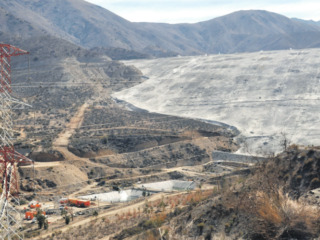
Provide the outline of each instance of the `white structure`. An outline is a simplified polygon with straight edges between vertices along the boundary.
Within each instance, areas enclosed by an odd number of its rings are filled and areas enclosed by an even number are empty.
[[[118,192],[119,191],[107,192],[109,193],[94,194],[78,197],[81,199],[91,200],[98,201],[114,203],[117,202],[125,202],[133,200],[137,198],[142,197],[142,190],[125,190]]]
[[[178,191],[192,190],[196,188],[196,184],[195,182],[183,181],[175,180],[171,180],[169,181],[157,182],[151,183],[141,184],[137,186],[141,188],[145,188],[148,190],[165,191],[180,190]]]
[[[78,197],[81,199],[92,200],[106,202],[114,203],[117,202],[126,202],[142,197],[143,190],[139,190],[131,189],[133,190],[128,190],[116,191],[105,193],[98,194],[94,194]],[[194,182],[172,180],[170,181],[159,182],[151,183],[141,184],[136,187],[140,188],[145,189],[147,194],[149,189],[150,190],[150,194],[153,194],[152,190],[157,191],[161,191],[184,190],[192,190],[196,188],[196,183]]]

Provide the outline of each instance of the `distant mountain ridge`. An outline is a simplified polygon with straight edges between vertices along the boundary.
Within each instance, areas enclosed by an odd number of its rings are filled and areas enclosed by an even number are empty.
[[[310,24],[308,25],[319,26],[320,28],[320,21],[306,20],[295,18],[293,18],[291,19],[299,22]]]
[[[22,29],[34,28],[29,32],[16,30],[21,38],[26,38],[41,35],[49,35],[69,41],[88,49],[97,47],[112,48],[120,48],[143,53],[157,57],[164,57],[182,55],[187,55],[226,53],[295,48],[307,48],[318,44],[318,37],[316,33],[320,33],[320,26],[300,21],[294,20],[278,14],[260,10],[240,11],[207,21],[194,24],[135,23],[126,20],[108,10],[82,0],[0,0],[1,10],[5,11],[25,23],[15,22],[16,26]],[[0,31],[6,32],[10,23],[6,19],[2,19],[2,24]],[[305,36],[309,36],[307,44],[302,41]],[[32,26],[27,28],[26,24]],[[278,39],[282,40],[277,44]]]

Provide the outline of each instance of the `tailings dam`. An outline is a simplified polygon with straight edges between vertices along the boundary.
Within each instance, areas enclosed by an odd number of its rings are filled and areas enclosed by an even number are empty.
[[[191,118],[202,119],[221,122],[237,128],[242,134],[238,137],[245,141],[250,149],[256,152],[281,150],[280,143],[282,139],[282,133],[286,134],[290,142],[303,145],[319,144],[320,136],[320,74],[319,70],[320,60],[320,49],[306,49],[304,50],[292,50],[220,55],[180,57],[148,60],[138,60],[126,61],[126,65],[133,65],[142,71],[148,80],[136,86],[113,94],[113,97],[127,102],[139,108],[153,112]],[[242,152],[248,151],[242,148]]]

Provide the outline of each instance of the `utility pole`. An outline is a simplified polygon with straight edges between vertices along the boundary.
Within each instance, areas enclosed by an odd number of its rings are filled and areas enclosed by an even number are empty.
[[[33,138],[35,141],[35,109],[34,111],[34,120],[33,133]]]
[[[30,55],[28,55],[28,81],[30,81],[31,80],[30,75]]]
[[[12,110],[17,109],[23,109],[20,107],[24,105],[31,106],[11,97],[12,88],[11,90],[11,57],[27,54],[29,53],[16,47],[6,44],[0,44],[0,179],[2,187],[2,191],[0,199],[0,239],[24,239],[23,233],[21,235],[22,223],[22,219],[20,211],[19,191],[18,176],[17,178],[16,167],[17,163],[30,163],[31,161],[24,156],[18,153],[14,149],[13,138],[14,134],[13,129],[12,114]]]
[[[35,195],[35,163],[33,160],[33,183],[34,197]]]

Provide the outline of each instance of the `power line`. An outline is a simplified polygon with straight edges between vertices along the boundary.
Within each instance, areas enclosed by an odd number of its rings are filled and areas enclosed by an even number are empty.
[[[77,85],[73,84],[69,84],[71,85],[66,85],[50,86],[17,86],[20,88],[41,88],[39,89],[46,88],[54,88],[69,87],[79,87],[83,85],[81,84],[82,85],[78,84]],[[120,84],[111,84],[114,85],[124,85],[122,84],[118,83]],[[14,87],[16,87],[15,85]]]
[[[21,86],[21,84],[32,84],[30,83],[35,84],[98,84],[100,83],[92,82],[79,82],[75,83],[67,82],[60,82],[54,81],[56,82],[27,82],[11,84],[13,86]],[[117,81],[115,82],[126,83],[141,83],[141,81]],[[113,83],[109,81],[109,82],[106,83]],[[105,84],[103,83],[99,82],[101,83],[99,84]],[[107,78],[106,80],[108,80]]]

